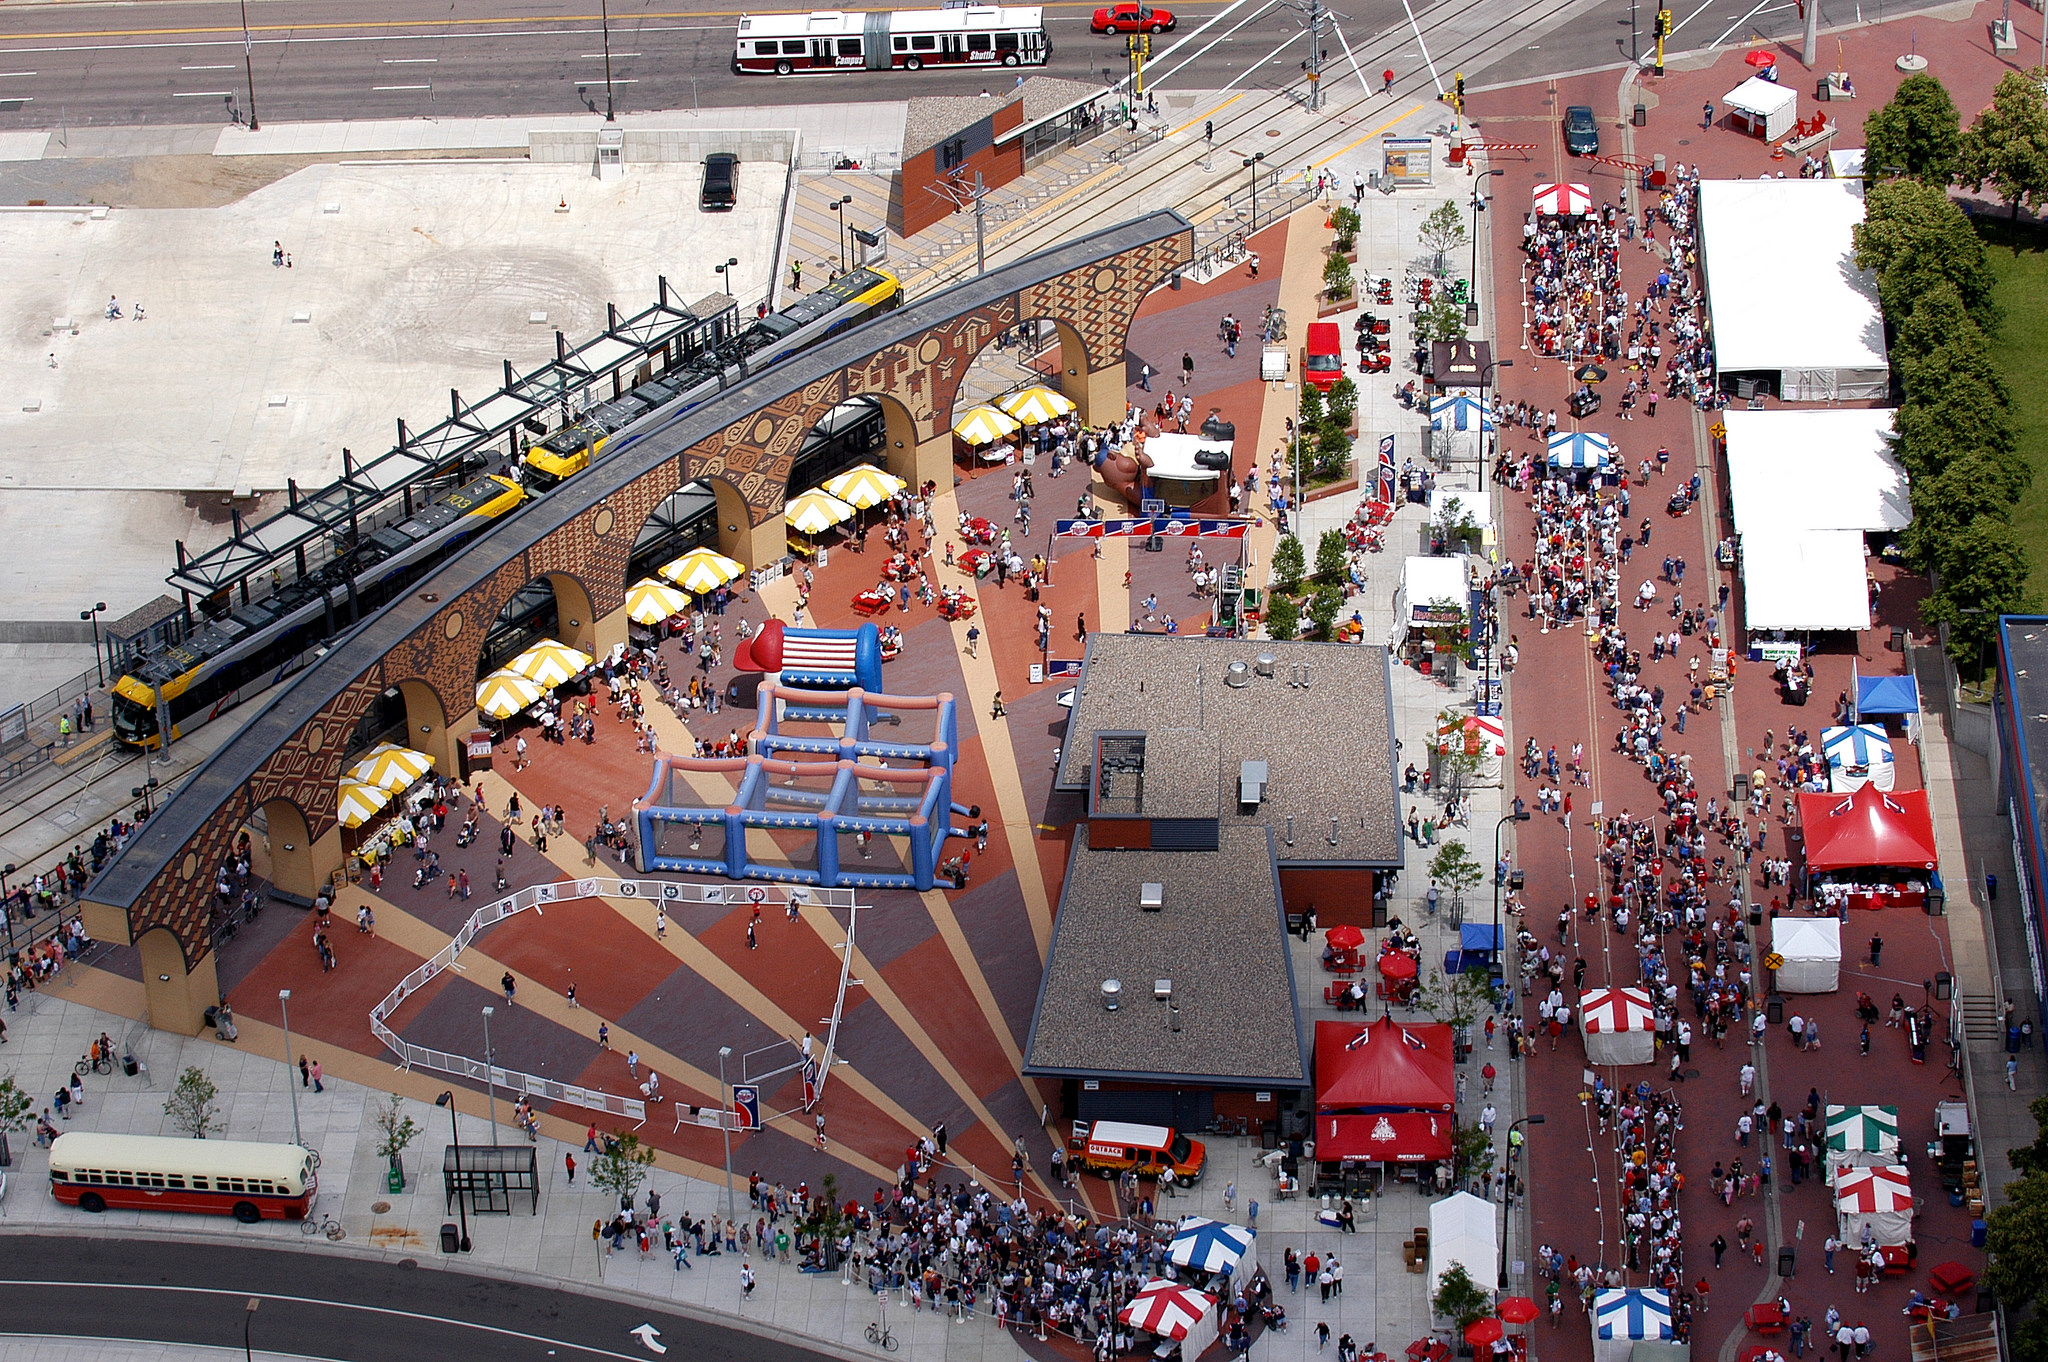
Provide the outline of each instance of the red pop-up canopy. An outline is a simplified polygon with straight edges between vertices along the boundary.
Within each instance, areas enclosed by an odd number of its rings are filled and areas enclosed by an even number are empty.
[[[1934,870],[1938,853],[1925,791],[1882,791],[1868,784],[1850,795],[1801,793],[1798,807],[1804,836],[1806,864],[1810,870],[1823,871],[1861,867],[1905,867]]]
[[[1317,1021],[1315,1041],[1316,1104],[1318,1112],[1452,1111],[1457,1093],[1450,1026],[1441,1024],[1402,1024],[1387,1018],[1369,1024]]]

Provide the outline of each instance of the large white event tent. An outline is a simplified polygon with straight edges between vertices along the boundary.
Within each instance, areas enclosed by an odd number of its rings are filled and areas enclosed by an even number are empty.
[[[1430,1205],[1430,1249],[1428,1267],[1428,1292],[1432,1295],[1440,1287],[1442,1275],[1455,1263],[1462,1263],[1473,1280],[1484,1285],[1494,1270],[1499,1251],[1494,1205],[1468,1193],[1460,1192]]]
[[[1772,951],[1784,962],[1777,968],[1776,987],[1781,993],[1802,994],[1832,993],[1838,990],[1841,959],[1840,920],[1829,916],[1811,918],[1779,917],[1772,920]]]
[[[1742,548],[1745,622],[1751,630],[1859,630],[1870,626],[1865,534],[1902,531],[1912,520],[1908,479],[1889,446],[1894,414],[1889,409],[1839,409],[1808,411],[1754,411],[1724,410],[1731,501]]]
[[[1716,366],[1721,376],[1764,376],[1786,402],[1882,398],[1888,393],[1889,372],[1874,273],[1854,266],[1851,231],[1865,216],[1861,180],[1791,179],[1707,180],[1700,183],[1700,232]]]

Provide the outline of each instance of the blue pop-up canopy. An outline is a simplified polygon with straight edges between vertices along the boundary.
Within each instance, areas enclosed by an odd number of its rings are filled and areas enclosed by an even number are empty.
[[[1913,676],[1858,676],[1857,681],[1856,707],[1858,716],[1879,715],[1909,715],[1919,713],[1917,682]]]
[[[1501,949],[1505,930],[1490,923],[1465,923],[1460,928],[1460,946],[1463,951],[1497,951]]]

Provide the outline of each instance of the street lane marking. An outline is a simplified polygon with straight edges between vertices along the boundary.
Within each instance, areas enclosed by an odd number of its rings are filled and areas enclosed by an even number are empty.
[[[172,92],[172,98],[206,97],[211,98],[232,96],[233,91],[216,90],[214,91]]]
[[[38,72],[34,71],[17,71],[15,72],[0,72],[0,79],[25,78],[37,76]]]
[[[383,64],[436,64],[440,59],[436,57],[426,57],[424,58],[390,58],[382,59]]]
[[[188,72],[218,70],[232,70],[236,68],[231,64],[212,64],[210,65],[193,65],[181,66],[179,70]]]
[[[642,56],[644,54],[637,52],[625,52],[606,54],[601,52],[580,54],[580,59],[590,60],[597,59],[603,59],[620,60]]]
[[[431,84],[410,84],[402,85],[372,86],[373,92],[392,92],[432,90]]]

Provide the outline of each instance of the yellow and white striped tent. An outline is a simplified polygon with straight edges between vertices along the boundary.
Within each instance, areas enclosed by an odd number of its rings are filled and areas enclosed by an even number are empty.
[[[384,808],[393,796],[391,792],[379,786],[348,779],[341,782],[338,800],[338,817],[342,826],[351,829],[360,827]]]
[[[590,655],[553,639],[547,639],[532,646],[509,663],[508,669],[528,678],[546,689],[553,689],[577,675],[590,665],[592,659]]]
[[[810,535],[819,534],[851,517],[855,512],[854,507],[823,491],[813,489],[786,503],[784,516],[789,525],[799,533]]]
[[[643,579],[628,588],[626,603],[629,618],[640,625],[655,625],[687,609],[689,603],[686,594],[654,579]]]
[[[744,565],[709,548],[699,546],[662,566],[659,573],[685,591],[698,595],[706,594],[744,574],[746,570]]]
[[[1054,420],[1075,410],[1077,405],[1063,394],[1043,385],[1035,385],[1000,397],[997,404],[1008,414],[1024,424],[1033,425]]]
[[[954,424],[953,433],[970,445],[980,446],[993,443],[1016,431],[1020,422],[999,408],[984,404],[970,409]]]
[[[825,483],[822,488],[830,495],[859,509],[866,510],[882,504],[906,486],[904,480],[874,465],[864,463],[836,476]]]
[[[494,720],[506,719],[537,701],[544,693],[544,688],[530,678],[510,670],[499,670],[485,677],[476,687],[476,703],[481,713]]]
[[[386,742],[373,749],[349,769],[348,776],[355,781],[393,791],[406,789],[434,768],[434,759],[426,753]]]

